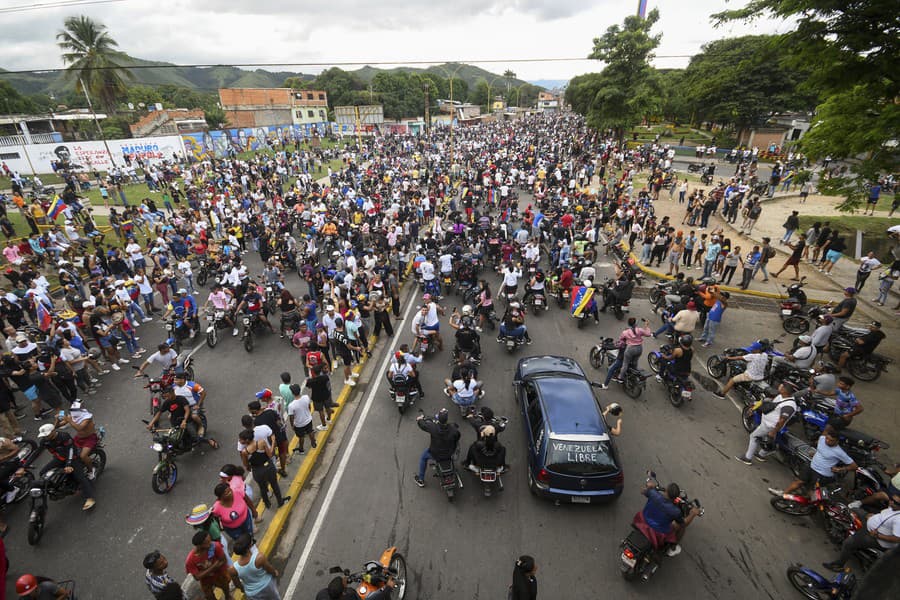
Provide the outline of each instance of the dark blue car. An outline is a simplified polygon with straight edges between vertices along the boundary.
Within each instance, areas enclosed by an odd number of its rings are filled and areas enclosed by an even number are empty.
[[[600,406],[594,396],[590,382],[577,362],[570,358],[557,356],[536,356],[523,358],[518,362],[514,382],[517,401],[522,415],[528,451],[528,483],[532,493],[566,503],[588,503],[617,498],[622,492],[624,479],[616,449]]]

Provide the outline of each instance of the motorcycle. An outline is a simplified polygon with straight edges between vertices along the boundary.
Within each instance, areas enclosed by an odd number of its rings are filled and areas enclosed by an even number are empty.
[[[856,585],[856,577],[847,569],[837,574],[834,578],[830,580],[811,569],[795,564],[788,568],[787,576],[793,587],[805,597],[811,600],[829,599],[834,600],[851,600]]]
[[[849,371],[856,379],[869,382],[877,380],[883,372],[887,372],[887,366],[892,363],[893,359],[878,353],[873,352],[865,356],[851,356],[846,364]],[[833,360],[838,361],[843,353],[850,351],[855,347],[854,336],[837,334],[833,337],[828,348],[829,355]]]
[[[792,494],[781,497],[773,497],[770,501],[771,505],[778,511],[791,516],[806,516],[815,513],[819,514],[829,539],[834,543],[840,543],[861,525],[861,521],[841,502],[836,498],[843,488],[839,487],[829,488],[817,484],[810,497],[804,494]]]
[[[190,328],[185,324],[185,320],[174,315],[167,318],[164,323],[166,332],[166,337],[172,340],[171,346],[178,352],[181,352],[183,341],[190,339]]]
[[[482,489],[484,497],[491,497],[495,490],[500,493],[504,488],[501,475],[505,470],[502,466],[498,469],[490,468],[484,468],[473,464],[468,467],[479,479],[482,485]]]
[[[228,323],[225,319],[226,311],[219,309],[207,309],[205,318],[207,322],[206,335],[206,342],[209,348],[214,348],[219,340],[219,335],[218,331],[228,327]]]
[[[210,264],[210,260],[204,256],[198,257],[198,265],[195,274],[195,278],[198,286],[205,286],[211,274],[214,274],[214,269]]]
[[[396,373],[392,379],[392,385],[389,390],[390,395],[398,410],[401,415],[405,412],[405,410],[414,404],[418,398],[418,391],[416,387],[412,385],[409,377],[400,373]]]
[[[278,287],[272,284],[267,284],[265,290],[265,295],[264,306],[267,314],[273,314],[277,308],[279,293]]]
[[[633,281],[628,282],[625,287],[617,292],[614,289],[614,280],[606,279],[602,292],[606,308],[610,308],[617,319],[621,321],[624,317],[632,291],[634,285]],[[623,294],[628,297],[625,299],[621,298]]]
[[[8,482],[15,492],[12,498],[4,503],[6,504],[15,504],[27,497],[34,481],[34,475],[26,468],[22,475],[11,474]],[[12,440],[19,448],[16,458],[23,467],[27,467],[31,465],[40,453],[37,442],[19,437]]]
[[[398,552],[396,547],[390,547],[384,551],[378,561],[370,561],[365,564],[363,572],[353,573],[340,567],[333,567],[328,571],[332,574],[342,574],[346,579],[348,587],[352,588],[360,600],[364,600],[375,591],[385,588],[391,578],[395,585],[391,595],[394,600],[404,600],[407,587],[407,566],[404,556]]]
[[[689,376],[679,376],[667,370],[666,376],[662,378],[669,399],[673,406],[680,407],[686,400],[691,402],[694,389],[694,385],[691,381]],[[652,371],[658,375],[660,374],[661,358],[664,354],[669,354],[672,350],[671,345],[662,345],[659,350],[650,352],[648,356],[648,362]]]
[[[546,297],[543,291],[534,291],[529,298],[529,304],[534,315],[536,316],[549,309]]]
[[[463,488],[463,483],[456,469],[454,460],[453,458],[437,460],[433,458],[428,461],[432,464],[433,472],[433,476],[439,480],[442,491],[445,493],[449,502],[453,502],[455,497],[456,491]],[[426,420],[431,420],[433,417],[425,417]],[[425,414],[420,408],[419,413]]]
[[[664,554],[664,545],[658,541],[658,534],[644,521],[642,511],[638,511],[635,515],[631,524],[632,529],[628,535],[620,544],[620,571],[626,581],[634,581],[639,577],[644,581],[648,581],[656,571]],[[697,499],[691,501],[683,489],[680,495],[672,501],[681,511],[683,516],[687,516],[691,509],[695,507],[700,510],[700,516],[704,515],[704,510]],[[665,493],[656,479],[655,472],[647,471],[647,482],[653,482],[658,492]]]
[[[706,165],[703,163],[699,163],[693,162],[695,163],[689,163],[687,169],[689,173],[698,173],[702,171]]]
[[[64,467],[54,467],[45,472],[41,479],[33,483],[29,491],[31,502],[27,535],[28,544],[33,546],[38,544],[44,531],[48,507],[48,500],[60,500],[79,492],[79,486],[75,478],[64,471]],[[99,427],[97,431],[98,442],[90,454],[95,481],[99,478],[105,468],[107,459],[103,443],[105,432],[104,427]],[[26,471],[34,468],[27,466]]]
[[[655,286],[649,291],[649,300],[654,307],[654,311],[665,304],[665,296],[673,294],[674,286],[674,281],[668,280],[657,281]]]
[[[189,434],[182,428],[156,428],[151,431],[153,442],[149,448],[158,453],[158,461],[152,472],[151,479],[151,487],[156,494],[165,494],[173,489],[177,481],[178,472],[175,457],[193,449],[184,442],[184,436]],[[145,425],[150,422],[144,420]],[[205,426],[205,415],[203,419]]]
[[[776,433],[774,440],[765,439],[761,440],[761,446],[765,451],[774,452],[778,460],[789,467],[795,477],[800,477],[806,466],[811,459],[814,449],[806,440],[799,437],[789,431],[787,422],[782,429]],[[759,400],[744,407],[741,414],[742,425],[747,433],[751,433],[760,425],[764,400]]]
[[[498,334],[497,342],[503,344],[508,353],[511,354],[520,346],[526,344],[526,339],[523,335],[518,337],[509,335],[502,334]]]
[[[804,275],[799,282],[794,283],[789,286],[783,286],[788,297],[779,301],[781,318],[783,322],[788,317],[795,315],[800,314],[807,302],[807,297],[802,288],[806,278]]]
[[[437,345],[431,339],[431,335],[417,335],[413,347],[412,353],[423,357],[423,359],[437,351]]]
[[[243,327],[242,336],[242,343],[246,352],[252,352],[254,345],[254,332],[259,333],[263,328],[263,323],[258,314],[256,313],[250,313],[242,315],[242,323]]]
[[[795,311],[791,308],[792,314],[784,314],[787,309],[782,302],[781,314],[783,327],[785,331],[794,335],[802,335],[807,333],[820,316],[827,314],[830,310],[830,305],[814,305],[799,309]]]
[[[631,364],[624,374],[620,371],[619,379],[623,380],[623,391],[631,398],[635,399],[640,397],[646,387],[646,381],[650,374]],[[589,362],[595,369],[600,369],[605,361],[608,369],[614,363],[618,356],[619,351],[613,338],[603,338],[600,344],[594,346],[589,353]]]

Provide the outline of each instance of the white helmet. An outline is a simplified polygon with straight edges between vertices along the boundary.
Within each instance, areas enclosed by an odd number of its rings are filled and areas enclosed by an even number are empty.
[[[593,284],[592,280],[588,279],[585,279],[583,282],[584,287],[592,287],[593,285]]]
[[[509,307],[513,309],[519,309],[520,307],[519,303],[517,302],[513,302],[509,304]]]
[[[461,311],[463,316],[470,316],[472,313],[473,308],[469,305],[465,305],[462,307],[462,311]]]

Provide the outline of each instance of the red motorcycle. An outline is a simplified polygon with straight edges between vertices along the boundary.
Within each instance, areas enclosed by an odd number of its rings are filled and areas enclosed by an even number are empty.
[[[864,526],[862,519],[845,504],[839,500],[837,496],[841,491],[841,487],[828,488],[822,487],[817,483],[813,493],[809,496],[798,494],[789,494],[772,498],[770,502],[773,507],[780,512],[793,516],[818,515],[817,519],[821,522],[830,541],[838,544]]]

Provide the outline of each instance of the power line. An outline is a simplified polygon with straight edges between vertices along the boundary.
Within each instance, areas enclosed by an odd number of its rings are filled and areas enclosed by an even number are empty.
[[[246,67],[250,68],[293,67],[327,67],[338,66],[413,65],[467,64],[471,65],[484,64],[566,62],[596,60],[585,57],[560,57],[550,58],[537,58],[490,59],[476,60],[428,60],[366,61],[347,61],[313,62],[304,63],[298,62],[263,63],[232,63],[228,64],[218,63],[142,65],[135,65],[119,67],[95,67],[94,70],[130,70],[187,68]],[[67,68],[47,68],[43,69],[30,69],[0,72],[0,75],[11,74],[50,73],[67,71]],[[690,58],[695,55],[657,55],[653,59]],[[124,1],[122,0],[105,0],[108,1]],[[100,2],[104,0],[94,0]]]
[[[10,7],[0,8],[0,14],[7,14],[54,8],[65,8],[92,5],[124,2],[127,0],[60,0],[53,2],[37,3],[29,5],[22,5]]]

